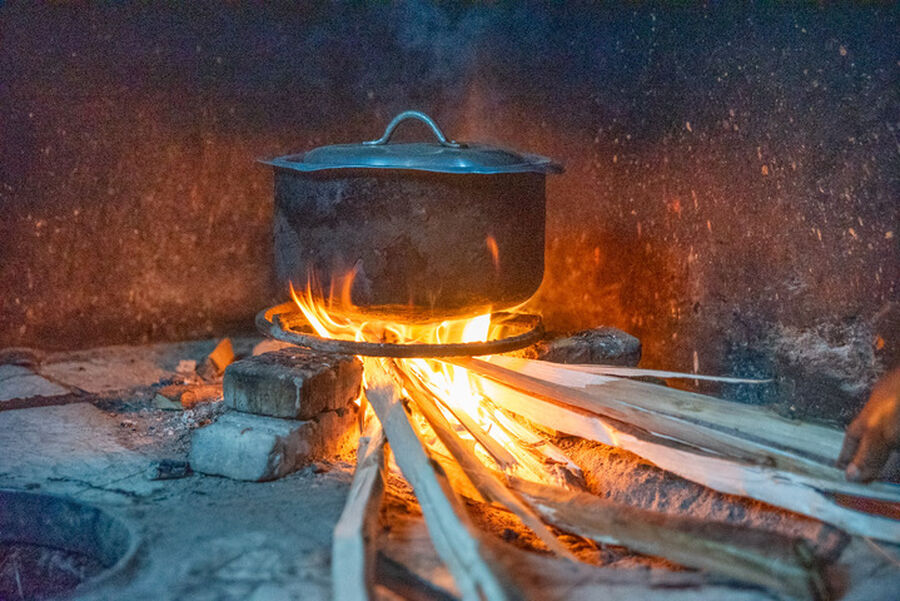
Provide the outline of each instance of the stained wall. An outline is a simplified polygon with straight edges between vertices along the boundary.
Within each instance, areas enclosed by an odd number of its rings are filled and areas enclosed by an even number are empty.
[[[375,137],[389,118],[408,107],[427,111],[455,138],[495,142],[551,156],[567,164],[567,172],[548,181],[548,243],[546,279],[534,303],[555,330],[613,324],[642,337],[647,366],[775,377],[773,385],[723,391],[748,402],[773,402],[784,411],[845,421],[861,405],[877,373],[900,358],[898,95],[898,9],[892,4],[832,9],[601,7],[587,5],[349,4],[231,6],[214,3],[119,3],[90,8],[22,2],[0,5],[0,344],[60,348],[218,335],[250,328],[254,311],[278,298],[271,271],[271,173],[253,160],[320,145]]]

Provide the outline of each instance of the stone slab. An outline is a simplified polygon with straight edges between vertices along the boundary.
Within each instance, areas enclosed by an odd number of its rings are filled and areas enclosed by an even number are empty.
[[[224,397],[226,405],[239,411],[275,417],[298,419],[308,419],[322,412],[344,408],[358,396],[361,384],[362,364],[354,357],[319,353],[308,350],[292,347],[247,358],[229,365],[224,376]]]
[[[325,412],[310,420],[298,421],[261,416],[234,411],[224,414],[215,423],[192,432],[189,460],[193,470],[204,474],[224,476],[235,480],[262,481],[277,479],[294,471],[314,460],[339,454],[352,447],[358,437],[357,409],[353,406],[341,410]]]
[[[163,369],[154,358],[145,354],[137,355],[133,349],[125,349],[120,353],[115,352],[115,347],[109,347],[111,352],[105,353],[96,352],[94,356],[83,353],[81,357],[73,352],[72,358],[42,365],[41,371],[59,381],[92,393],[103,393],[137,388],[151,385],[172,376],[173,372]]]
[[[38,396],[56,396],[69,393],[69,390],[35,373],[26,366],[6,364],[0,366],[0,402],[8,401],[12,399],[23,399]]]
[[[146,481],[144,474],[148,465],[148,459],[122,443],[127,437],[118,416],[111,415],[88,403],[73,404],[6,411],[0,411],[0,474],[3,486],[25,488],[40,483],[44,491],[77,496],[81,501],[108,497],[121,501],[123,496],[149,494],[155,487]]]

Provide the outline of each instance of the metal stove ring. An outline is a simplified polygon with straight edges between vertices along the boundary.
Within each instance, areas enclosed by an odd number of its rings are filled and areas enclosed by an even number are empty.
[[[504,353],[526,347],[540,340],[545,333],[540,315],[501,312],[492,314],[492,319],[502,319],[504,325],[522,329],[523,333],[483,342],[440,344],[416,343],[377,343],[325,338],[312,333],[296,331],[296,327],[310,326],[294,303],[287,302],[264,310],[257,314],[255,322],[259,331],[268,337],[318,351],[341,354],[402,358],[429,358],[475,356]]]

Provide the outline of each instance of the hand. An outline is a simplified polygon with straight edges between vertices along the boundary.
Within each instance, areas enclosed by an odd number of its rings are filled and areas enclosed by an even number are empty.
[[[886,374],[876,385],[866,405],[847,429],[842,449],[837,462],[838,467],[845,468],[847,479],[855,481],[870,481],[878,476],[893,450],[900,449],[900,366]]]

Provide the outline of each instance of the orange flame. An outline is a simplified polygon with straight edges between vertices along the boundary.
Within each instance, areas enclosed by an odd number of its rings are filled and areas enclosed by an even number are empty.
[[[434,398],[438,407],[460,436],[475,442],[476,453],[486,465],[526,479],[558,483],[552,473],[548,473],[546,459],[540,456],[541,444],[535,441],[535,434],[511,418],[484,396],[478,381],[467,369],[438,360],[417,358],[395,360],[392,365],[400,372],[401,379],[411,381]],[[349,292],[357,268],[339,280],[340,298],[336,303],[334,296],[335,286],[330,287],[328,299],[313,291],[315,287],[311,281],[301,293],[291,283],[290,292],[293,300],[317,334],[322,337],[363,342],[382,342],[444,344],[488,341],[496,332],[489,313],[431,323],[404,323],[365,318],[353,310]]]

